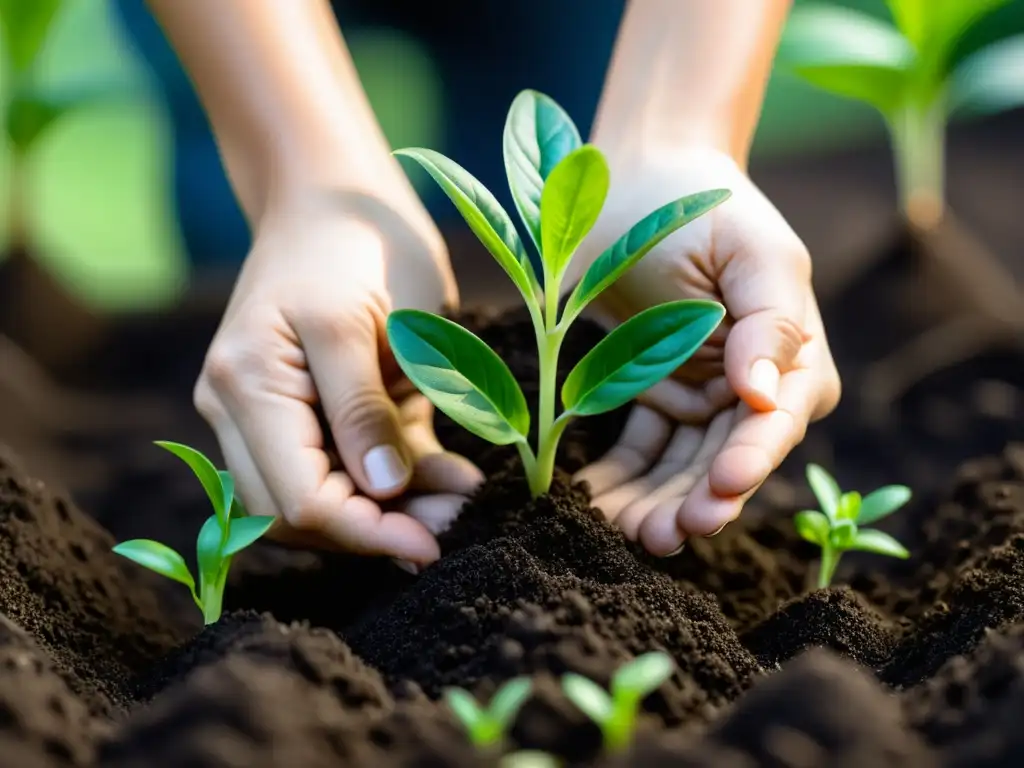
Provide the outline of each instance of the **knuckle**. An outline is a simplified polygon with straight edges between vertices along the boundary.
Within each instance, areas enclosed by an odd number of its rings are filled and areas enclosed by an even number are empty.
[[[375,427],[383,420],[390,416],[392,403],[384,391],[368,388],[358,388],[341,395],[327,406],[332,429],[338,434],[344,431],[356,432]]]
[[[198,413],[211,425],[220,421],[225,414],[225,409],[205,376],[200,376],[193,390],[193,404]]]
[[[375,288],[368,288],[360,298],[349,302],[343,307],[310,307],[296,323],[308,335],[323,342],[339,345],[349,343],[362,343],[375,338],[377,328],[382,326],[390,310],[390,301],[385,292]]]
[[[316,502],[315,498],[311,496],[298,498],[284,505],[281,511],[282,516],[292,528],[300,531],[314,533],[318,532],[323,528],[324,516],[321,508]]]
[[[249,343],[240,342],[224,342],[211,346],[204,362],[201,378],[215,394],[226,395],[236,395],[248,382],[264,380],[269,370],[268,356],[256,346]]]

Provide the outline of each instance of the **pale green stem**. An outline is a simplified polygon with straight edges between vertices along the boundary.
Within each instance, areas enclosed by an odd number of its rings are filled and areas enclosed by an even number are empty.
[[[639,702],[631,698],[613,702],[614,712],[605,724],[603,736],[605,750],[609,753],[619,753],[626,749],[630,744],[635,728],[636,719]]]
[[[945,135],[947,118],[945,100],[940,96],[930,104],[909,103],[890,119],[900,210],[909,222],[921,228],[929,228],[937,224],[945,212]]]
[[[231,559],[227,558],[223,562],[216,578],[212,583],[201,577],[200,592],[201,607],[203,614],[204,624],[209,625],[218,621],[222,613],[223,595]]]
[[[827,545],[822,548],[822,553],[818,578],[818,588],[826,588],[830,586],[833,577],[842,553],[837,551],[831,545]]]

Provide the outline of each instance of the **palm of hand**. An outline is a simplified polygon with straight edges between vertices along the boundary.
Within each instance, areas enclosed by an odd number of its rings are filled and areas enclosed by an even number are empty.
[[[672,377],[645,393],[631,415],[620,441],[606,456],[577,474],[590,484],[595,504],[632,539],[639,539],[652,553],[666,555],[678,549],[689,535],[711,535],[737,516],[745,502],[804,435],[808,422],[829,412],[838,400],[839,386],[810,284],[809,260],[805,248],[778,212],[730,158],[706,153],[628,164],[613,174],[613,190],[581,260],[585,264],[642,216],[666,202],[703,189],[725,187],[733,191],[733,199],[666,239],[601,297],[596,316],[606,324],[615,324],[652,305],[683,298],[711,298],[723,302],[729,313],[711,340]]]

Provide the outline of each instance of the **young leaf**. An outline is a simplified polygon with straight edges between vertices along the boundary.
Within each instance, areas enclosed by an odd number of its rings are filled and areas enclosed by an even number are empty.
[[[228,517],[231,519],[246,517],[247,513],[243,504],[236,496],[234,490],[234,482],[233,478],[227,470],[219,470],[218,473],[222,486],[231,488],[231,503]]]
[[[858,532],[852,544],[848,549],[871,552],[903,559],[909,558],[910,554],[906,548],[890,535],[875,529],[863,529]]]
[[[928,57],[932,66],[936,67],[937,74],[944,74],[943,68],[956,43],[971,26],[983,17],[1008,4],[1008,0],[903,0],[887,0],[897,26],[916,48]]]
[[[224,541],[224,531],[217,516],[212,514],[203,524],[197,537],[197,563],[200,575],[200,584],[211,584],[215,582],[220,570],[222,562],[222,548]]]
[[[851,547],[857,535],[858,531],[856,524],[852,520],[844,518],[838,518],[832,525],[829,535],[829,543],[837,550],[842,551]]]
[[[728,199],[732,193],[728,190],[716,189],[701,192],[678,199],[648,214],[600,255],[590,266],[567,300],[564,317],[571,323],[589,303],[667,237],[690,222],[707,213]]]
[[[527,677],[518,677],[510,680],[503,684],[496,693],[489,705],[488,710],[491,717],[504,728],[508,727],[514,719],[532,692],[532,681]]]
[[[506,445],[522,441],[529,432],[530,416],[524,395],[507,366],[482,340],[453,322],[419,310],[399,310],[391,313],[387,322],[387,332],[391,347],[401,368],[416,387],[440,410],[472,433],[496,445]]]
[[[591,680],[575,673],[566,673],[562,679],[562,687],[566,697],[595,723],[601,724],[608,720],[613,711],[613,701],[607,692]]]
[[[837,514],[841,496],[840,489],[834,478],[823,468],[810,462],[806,468],[807,481],[819,503],[822,511],[829,520],[834,522],[837,518]]]
[[[867,525],[877,521],[887,516],[906,504],[910,500],[912,493],[908,487],[900,485],[892,485],[880,488],[870,493],[863,499],[856,521],[859,526]]]
[[[145,539],[138,539],[123,542],[113,547],[113,552],[129,559],[142,566],[168,578],[188,586],[194,595],[195,589],[195,582],[182,556],[174,550],[159,542]]]
[[[15,73],[21,73],[28,69],[39,54],[51,25],[61,4],[61,0],[0,0],[0,25],[3,35],[3,47],[7,59]]]
[[[856,521],[860,510],[862,500],[861,493],[854,491],[850,491],[841,495],[839,503],[837,507],[837,518],[843,520]]]
[[[582,142],[577,128],[566,112],[550,97],[532,90],[525,90],[518,94],[511,105],[505,125],[503,139],[503,153],[510,190],[519,214],[538,250],[541,246],[540,205],[544,184],[552,170],[564,157],[581,146]]]
[[[951,109],[959,113],[977,116],[1024,106],[1024,34],[1008,38],[990,45],[964,59],[952,75],[950,89]]]
[[[724,307],[716,302],[701,300],[685,300],[661,304],[643,311],[616,328],[593,348],[571,371],[562,387],[562,400],[566,410],[582,416],[599,414],[621,406],[673,372],[701,346],[720,323],[725,313]]]
[[[472,230],[513,281],[528,303],[534,302],[536,277],[525,249],[511,220],[495,198],[478,180],[452,160],[437,152],[427,149],[409,148],[394,151],[395,155],[411,158],[421,165],[434,179],[454,204]]]
[[[790,16],[779,49],[777,60],[814,85],[842,96],[867,102],[887,116],[900,106],[916,56],[913,47],[896,29],[861,12],[834,6],[813,5],[797,8]]]
[[[540,207],[541,213],[542,259],[551,277],[561,276],[575,251],[597,220],[607,196],[610,180],[610,171],[602,152],[591,145],[585,145],[567,156],[552,170],[543,188]]]
[[[471,735],[484,718],[484,713],[471,694],[461,688],[449,688],[444,691],[444,698],[449,707]]]
[[[269,531],[277,518],[273,516],[249,516],[231,520],[228,536],[221,553],[224,558],[232,556],[251,545]]]
[[[805,510],[795,514],[794,521],[795,527],[802,538],[819,546],[825,546],[828,542],[830,527],[828,518],[819,511]]]
[[[222,527],[226,527],[226,523],[234,491],[234,483],[228,474],[221,475],[208,458],[198,451],[188,446],[178,443],[167,441],[155,441],[156,445],[174,454],[189,466],[204,488],[217,516],[222,522]]]
[[[661,652],[651,652],[639,656],[619,669],[613,677],[611,687],[614,694],[626,693],[642,697],[649,695],[671,677],[675,667],[674,661],[668,654]]]

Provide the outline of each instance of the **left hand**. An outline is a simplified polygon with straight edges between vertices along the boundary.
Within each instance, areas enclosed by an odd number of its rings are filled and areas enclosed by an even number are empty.
[[[809,423],[828,414],[838,403],[841,388],[811,284],[811,262],[806,248],[781,215],[730,156],[706,148],[659,153],[608,153],[613,185],[599,221],[584,244],[579,260],[583,267],[645,215],[669,201],[708,188],[730,188],[731,199],[670,236],[607,290],[595,306],[599,319],[614,325],[653,305],[684,298],[712,298],[725,304],[727,317],[708,343],[669,379],[653,387],[640,398],[617,445],[601,459],[580,471],[575,478],[589,482],[596,507],[655,555],[666,556],[679,551],[688,536],[711,536],[739,516],[744,504],[804,436]]]

